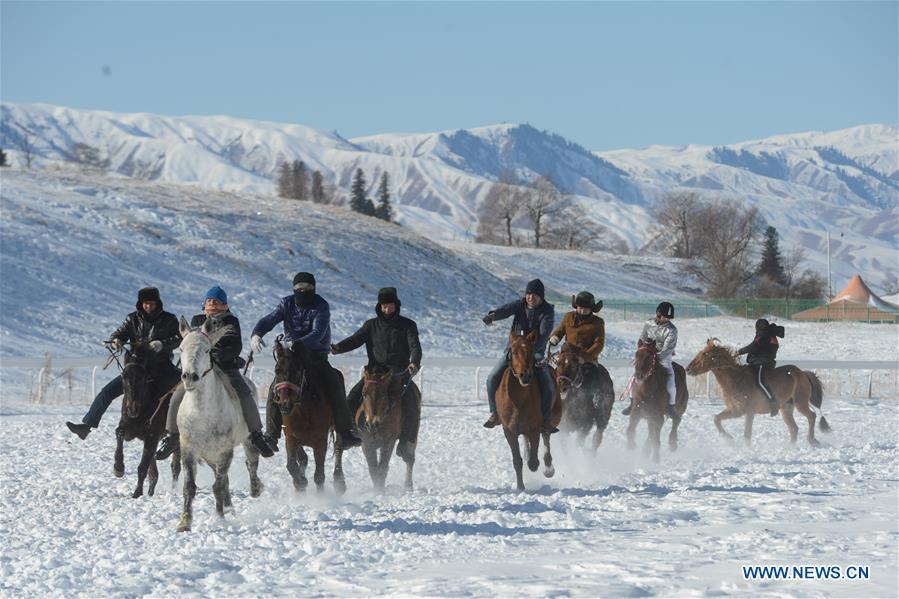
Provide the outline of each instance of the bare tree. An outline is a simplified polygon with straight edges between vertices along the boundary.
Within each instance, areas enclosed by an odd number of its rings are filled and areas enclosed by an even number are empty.
[[[34,137],[30,130],[20,125],[17,126],[23,131],[17,135],[15,135],[14,143],[17,148],[22,154],[26,168],[30,169],[32,166],[32,162],[35,154]]]
[[[524,211],[531,223],[534,236],[534,244],[536,248],[540,248],[542,239],[546,232],[547,218],[559,210],[557,204],[562,196],[547,174],[538,178],[531,187],[525,190],[521,202]]]
[[[585,248],[588,241],[596,235],[595,225],[589,221],[573,206],[566,206],[558,211],[550,220],[546,232],[546,240],[545,247],[553,247],[561,249],[579,250]]]
[[[708,203],[691,216],[691,223],[695,222],[697,234],[695,246],[702,248],[701,254],[685,267],[688,272],[707,285],[707,296],[720,298],[733,297],[754,275],[753,252],[763,224],[756,207],[745,208],[739,201],[719,201]]]
[[[99,149],[86,143],[78,142],[71,147],[69,154],[72,161],[80,165],[83,171],[93,168],[102,169],[108,167],[108,161],[101,158]]]
[[[670,238],[668,245],[671,255],[675,257],[691,259],[702,253],[697,241],[704,236],[698,228],[701,224],[698,214],[703,211],[706,202],[699,193],[691,191],[672,193],[655,203],[652,207],[652,212],[661,228],[661,236]]]
[[[478,224],[477,241],[483,243],[496,243],[511,246],[515,243],[512,231],[512,223],[521,211],[522,189],[516,186],[514,174],[509,171],[503,171],[496,183],[492,185],[484,201],[484,210]]]

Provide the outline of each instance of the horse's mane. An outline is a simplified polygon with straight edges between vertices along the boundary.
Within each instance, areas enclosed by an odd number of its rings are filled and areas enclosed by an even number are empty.
[[[713,339],[713,344],[707,347],[706,352],[710,354],[713,353],[719,357],[724,362],[721,366],[728,367],[736,367],[740,366],[736,357],[736,349],[720,344],[717,339]]]

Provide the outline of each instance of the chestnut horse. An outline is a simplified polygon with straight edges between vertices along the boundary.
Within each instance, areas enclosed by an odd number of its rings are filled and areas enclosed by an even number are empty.
[[[722,389],[726,408],[715,416],[715,425],[721,435],[729,439],[734,439],[722,426],[720,421],[745,416],[744,439],[747,444],[751,441],[753,421],[755,414],[769,413],[769,399],[758,386],[756,368],[739,364],[733,350],[720,345],[717,339],[709,339],[686,369],[693,377],[711,371]],[[791,441],[795,443],[797,439],[798,427],[793,416],[794,407],[808,419],[807,440],[813,446],[820,445],[814,435],[816,415],[809,405],[814,406],[820,410],[823,398],[823,386],[816,375],[791,365],[786,365],[771,369],[766,369],[763,380],[779,404],[782,418],[788,428]],[[822,413],[820,425],[821,432],[829,432],[830,428]]]
[[[563,413],[561,429],[576,432],[581,445],[595,423],[596,427],[592,442],[594,452],[602,442],[604,431],[608,425],[615,397],[613,385],[610,375],[604,366],[587,360],[581,349],[567,343],[556,357],[555,377],[557,394],[562,403]],[[586,372],[592,368],[597,369],[590,386]]]
[[[295,343],[291,349],[282,345],[279,337],[274,344],[274,355],[276,363],[273,385],[275,401],[281,411],[286,442],[287,469],[291,476],[296,492],[305,491],[308,481],[305,474],[309,459],[303,446],[312,448],[315,465],[313,479],[319,491],[323,490],[325,478],[324,466],[330,432],[332,428],[332,412],[329,404],[321,395],[322,391],[312,388],[307,372],[310,359],[309,352],[302,343]],[[336,492],[342,493],[347,489],[342,467],[342,449],[335,443],[335,464],[333,474],[333,481]],[[342,373],[340,379],[343,388]]]
[[[116,447],[114,459],[114,474],[118,477],[124,476],[123,442],[138,439],[143,440],[143,450],[137,472],[139,481],[131,497],[137,498],[143,495],[145,481],[149,475],[147,495],[153,496],[158,479],[158,471],[154,455],[165,426],[165,420],[170,388],[177,384],[178,380],[161,380],[153,377],[149,366],[155,354],[147,343],[133,343],[126,353],[122,370],[123,396],[120,420],[116,430]],[[180,450],[172,454],[171,470],[174,487],[179,477],[181,468]]]
[[[648,436],[645,451],[651,454],[654,463],[659,463],[660,435],[666,413],[669,397],[667,390],[668,373],[660,363],[655,341],[651,340],[647,342],[639,341],[635,359],[635,367],[632,391],[633,402],[627,433],[627,442],[629,450],[637,447],[634,440],[637,424],[641,418],[646,418],[648,426]],[[672,419],[672,425],[669,437],[669,450],[676,451],[678,443],[677,431],[682,417],[686,410],[689,397],[684,369],[678,363],[673,363],[676,393],[675,411],[679,416]]]
[[[510,334],[510,362],[503,375],[496,393],[497,414],[503,426],[503,431],[511,451],[519,491],[524,489],[522,470],[523,463],[518,438],[519,434],[524,436],[528,455],[528,467],[533,473],[539,466],[538,452],[542,426],[541,395],[540,386],[535,374],[534,345],[536,330],[525,335]],[[545,447],[544,460],[544,475],[549,479],[555,472],[552,463],[549,434],[543,433],[542,436]],[[553,406],[551,419],[553,426],[558,426],[562,413],[561,403],[557,401]]]
[[[354,418],[362,440],[362,449],[368,464],[369,474],[376,489],[384,489],[390,460],[402,429],[403,421],[407,416],[401,409],[401,400],[404,393],[413,393],[417,401],[421,403],[421,393],[413,381],[404,382],[405,377],[395,375],[388,369],[371,371],[366,368],[363,372],[362,402]],[[401,458],[406,462],[405,488],[410,491],[413,487],[412,475],[415,458],[415,445],[409,444],[410,454]]]

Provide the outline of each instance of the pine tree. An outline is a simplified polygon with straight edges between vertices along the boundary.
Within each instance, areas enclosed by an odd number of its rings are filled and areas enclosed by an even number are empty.
[[[278,196],[284,198],[291,198],[293,177],[292,170],[292,166],[290,162],[284,160],[279,167],[277,184],[278,192]]]
[[[354,177],[351,188],[351,195],[350,206],[352,210],[364,214],[372,214],[374,207],[372,201],[366,197],[366,189],[367,185],[364,174],[361,168],[357,168]]]
[[[311,196],[314,203],[325,203],[325,194],[322,174],[318,170],[314,170],[312,177]]]
[[[393,212],[390,201],[389,182],[389,177],[386,171],[382,175],[377,195],[379,202],[373,213],[376,217],[389,222],[392,220],[392,214]]]
[[[9,166],[9,165],[6,153],[1,149],[0,150],[0,167],[5,167]]]
[[[291,198],[299,200],[304,200],[308,199],[307,191],[308,181],[308,175],[306,171],[306,167],[304,162],[300,160],[293,161],[291,188]]]
[[[759,266],[758,273],[761,276],[766,277],[779,284],[783,285],[786,280],[786,274],[783,265],[783,259],[779,249],[778,234],[775,227],[769,225],[765,231],[761,261]]]

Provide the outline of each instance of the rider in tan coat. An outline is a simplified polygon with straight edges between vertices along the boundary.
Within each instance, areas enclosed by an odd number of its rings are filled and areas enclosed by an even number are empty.
[[[566,314],[559,325],[551,334],[549,343],[555,347],[563,338],[567,340],[567,345],[576,348],[588,362],[595,362],[598,358],[604,347],[605,332],[603,319],[594,314],[603,307],[602,301],[595,302],[592,294],[585,290],[572,297],[572,306],[574,310]]]

